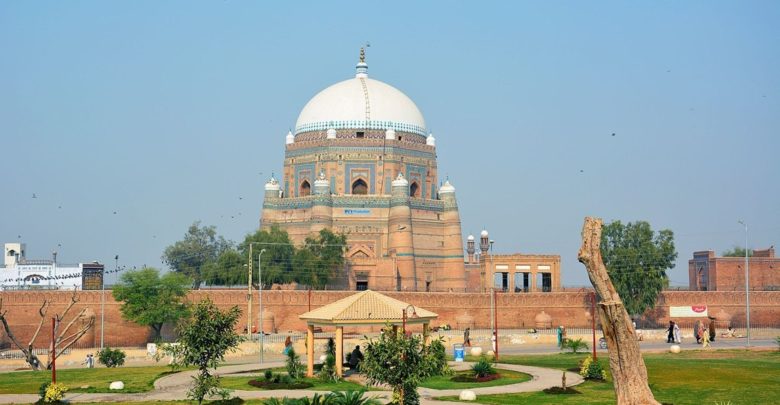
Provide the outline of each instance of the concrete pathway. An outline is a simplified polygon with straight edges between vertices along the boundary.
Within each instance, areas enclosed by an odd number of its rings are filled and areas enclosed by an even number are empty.
[[[159,378],[154,384],[154,390],[144,393],[127,394],[121,393],[76,393],[66,394],[65,399],[70,402],[128,402],[184,400],[195,371],[185,371]],[[515,384],[471,389],[479,396],[483,395],[540,391],[544,389],[560,385],[562,372],[558,370],[518,365],[496,364],[496,368],[505,369],[527,373],[533,377],[531,381]],[[331,391],[297,390],[274,390],[256,391],[234,390],[232,395],[246,400],[285,396],[291,398],[310,397],[317,393],[325,395]],[[261,365],[251,364],[231,365],[220,367],[216,370],[218,375],[226,377],[268,368],[283,367],[284,362],[274,362]],[[434,401],[432,397],[459,395],[461,390],[439,390],[424,388],[418,388],[423,405],[442,405],[463,404],[458,402]],[[38,396],[33,394],[9,394],[0,396],[0,404],[32,403],[38,400]],[[390,401],[391,391],[368,391],[366,396],[379,398],[384,404]],[[566,372],[568,387],[584,382],[582,377],[572,372]],[[450,365],[457,370],[469,368],[472,363],[457,363],[451,362]]]

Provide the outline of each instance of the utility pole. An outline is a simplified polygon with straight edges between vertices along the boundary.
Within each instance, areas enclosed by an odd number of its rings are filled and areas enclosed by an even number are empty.
[[[259,323],[258,327],[260,335],[259,339],[260,343],[260,363],[262,364],[264,360],[264,335],[263,324],[264,326],[263,312],[262,289],[263,289],[262,278],[262,267],[261,260],[262,256],[266,251],[266,249],[262,249],[258,255],[258,281],[259,289],[258,287],[259,295]]]
[[[253,243],[250,241],[249,248],[248,277],[248,291],[247,298],[248,302],[247,319],[247,336],[249,341],[253,340],[252,339],[252,284],[253,262],[253,258],[252,251]]]

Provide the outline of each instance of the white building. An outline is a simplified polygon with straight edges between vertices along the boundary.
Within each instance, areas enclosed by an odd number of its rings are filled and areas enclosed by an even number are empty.
[[[4,263],[0,270],[0,286],[3,290],[26,289],[100,289],[104,266],[98,262],[88,263],[68,264],[56,263],[56,251],[52,255],[52,259],[26,259],[26,246],[22,243],[5,243],[4,250]]]

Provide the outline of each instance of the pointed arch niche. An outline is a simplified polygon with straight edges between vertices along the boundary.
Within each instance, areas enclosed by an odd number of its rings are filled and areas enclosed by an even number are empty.
[[[352,183],[351,190],[351,194],[356,195],[367,195],[368,193],[368,186],[365,180],[361,179],[363,178],[358,178]]]
[[[302,196],[307,196],[311,195],[311,186],[308,180],[304,180],[301,184],[299,192],[299,196],[304,197]]]
[[[419,198],[420,196],[420,188],[417,182],[416,181],[411,183],[409,191],[410,196],[414,198]]]

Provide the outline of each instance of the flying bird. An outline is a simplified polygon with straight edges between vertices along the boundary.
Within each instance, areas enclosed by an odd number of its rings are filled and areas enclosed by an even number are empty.
[[[36,193],[33,193],[32,196],[32,198],[37,198],[37,197]]]

